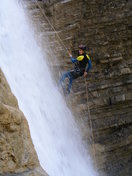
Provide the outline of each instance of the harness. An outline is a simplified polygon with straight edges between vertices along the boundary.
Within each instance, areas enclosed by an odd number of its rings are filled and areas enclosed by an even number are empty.
[[[89,59],[90,61],[90,57],[86,54],[84,54],[77,57],[78,62],[75,63],[75,65],[74,69],[70,71],[70,75],[71,74],[73,78],[76,78],[83,75],[87,64],[88,62]]]
[[[88,55],[84,54],[80,56],[79,55],[78,59],[81,58],[82,58],[82,59],[78,61],[79,65],[79,67],[85,69],[88,62],[88,59],[90,59]]]
[[[89,56],[87,54],[83,54],[83,55],[78,56],[77,60],[78,58],[78,62],[75,63],[75,70],[78,70],[79,72],[79,70],[84,72],[85,69],[88,62],[88,60],[90,60]]]

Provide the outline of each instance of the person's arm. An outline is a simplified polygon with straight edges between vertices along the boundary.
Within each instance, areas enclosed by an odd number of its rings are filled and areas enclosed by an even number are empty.
[[[71,53],[69,53],[70,58],[72,62],[73,63],[77,62],[77,59],[75,57],[74,59]]]
[[[87,74],[88,72],[92,67],[91,59],[90,61],[88,58],[88,66],[86,70]]]
[[[88,73],[88,71],[92,68],[92,64],[90,59],[88,59],[88,65],[85,72],[84,73],[84,77],[86,77]]]
[[[73,63],[77,62],[77,59],[72,57],[70,57],[70,58],[72,62]]]

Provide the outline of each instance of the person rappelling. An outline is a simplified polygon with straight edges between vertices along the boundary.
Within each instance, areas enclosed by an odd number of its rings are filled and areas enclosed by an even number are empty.
[[[89,71],[92,67],[91,59],[90,58],[86,52],[86,46],[81,44],[80,46],[79,44],[79,54],[77,58],[73,58],[72,54],[69,51],[69,55],[72,62],[73,63],[75,64],[74,69],[71,70],[64,73],[61,78],[59,82],[59,85],[61,85],[61,87],[67,77],[69,80],[68,86],[67,88],[63,87],[64,93],[65,94],[69,94],[71,90],[72,85],[72,81],[79,77],[84,76],[86,78]]]

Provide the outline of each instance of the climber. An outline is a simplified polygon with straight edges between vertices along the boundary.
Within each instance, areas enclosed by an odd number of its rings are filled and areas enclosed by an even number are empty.
[[[69,94],[72,86],[72,81],[77,78],[82,76],[86,77],[88,73],[88,72],[92,67],[91,60],[89,56],[88,55],[87,53],[86,55],[86,46],[82,45],[80,45],[79,48],[79,56],[77,58],[73,58],[71,53],[69,51],[70,60],[71,58],[72,63],[75,63],[75,66],[73,70],[68,71],[63,74],[59,82],[59,86],[60,84],[61,86],[67,77],[69,79],[69,83],[66,91],[64,86],[64,92],[65,94]],[[88,63],[88,67],[87,65]]]

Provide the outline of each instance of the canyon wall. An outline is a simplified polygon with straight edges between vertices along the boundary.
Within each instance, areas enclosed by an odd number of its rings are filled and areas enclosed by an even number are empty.
[[[87,103],[86,86],[84,78],[80,78],[73,82],[72,92],[70,96],[70,104],[76,117],[82,119],[85,124],[84,135],[84,140],[89,144],[91,144],[93,153],[95,154],[96,162],[99,171],[103,171],[106,176],[127,176],[131,175],[132,166],[131,162],[132,158],[132,57],[132,10],[132,0],[116,0],[118,1],[110,0],[92,0],[94,1],[86,0],[46,0],[42,1],[38,1],[38,3],[32,2],[32,9],[30,5],[30,11],[34,20],[38,24],[41,35],[41,39],[43,40],[43,35],[48,36],[47,47],[51,49],[52,53],[50,66],[54,74],[55,79],[58,80],[61,74],[65,71],[73,68],[67,53],[66,48],[70,49],[76,58],[78,50],[78,45],[82,43],[86,44],[89,56],[91,57],[93,68],[89,73],[87,79],[88,97],[88,101]],[[90,117],[88,117],[88,105],[90,109]]]
[[[93,67],[89,73],[85,84],[84,78],[79,78],[73,82],[72,92],[69,97],[68,102],[76,117],[83,121],[85,128],[82,129],[85,142],[90,146],[99,172],[107,176],[130,176],[132,168],[132,87],[132,27],[132,0],[119,0],[115,1],[111,0],[62,0],[45,0],[36,2],[29,0],[23,0],[25,6],[33,21],[33,25],[36,26],[36,36],[40,36],[39,44],[45,48],[43,41],[47,43],[47,53],[50,57],[50,61],[47,61],[53,73],[53,77],[58,81],[60,74],[69,69],[73,68],[67,53],[66,48],[70,49],[75,57],[77,56],[79,43],[83,43],[87,45],[88,53],[91,58]],[[0,175],[5,176],[10,176],[17,175],[26,176],[30,175],[41,176],[47,175],[40,167],[38,159],[32,143],[27,123],[23,114],[19,109],[17,101],[12,93],[2,72],[0,70]],[[90,110],[90,116],[88,116],[88,105]],[[88,94],[86,94],[86,85],[88,89]]]

